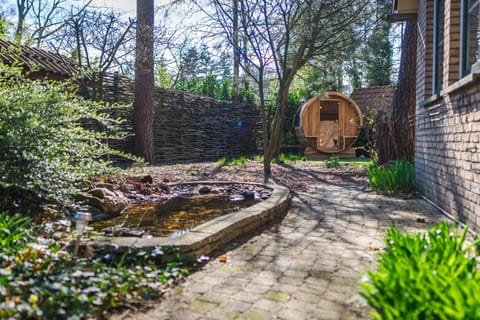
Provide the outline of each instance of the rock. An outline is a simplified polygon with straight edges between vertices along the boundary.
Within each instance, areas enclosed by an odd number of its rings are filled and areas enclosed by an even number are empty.
[[[210,187],[206,186],[201,186],[203,187],[200,187],[198,191],[200,195],[201,194],[209,194],[211,191]]]
[[[143,183],[149,183],[149,184],[153,183],[153,177],[150,175],[146,175],[139,180]]]
[[[87,192],[95,197],[102,199],[106,197],[107,196],[112,196],[114,195],[114,191],[112,191],[106,188],[95,188],[90,190]]]
[[[90,205],[86,205],[85,210],[85,211],[91,213],[93,217],[94,216],[102,214],[101,208],[96,206]]]
[[[98,198],[91,194],[87,192],[78,192],[76,195],[76,199],[77,201],[85,203],[87,205],[89,205],[97,208],[100,209],[102,208],[102,199]]]
[[[123,194],[104,188],[96,188],[86,192],[81,192],[77,193],[77,199],[83,202],[88,205],[98,208],[103,213],[111,215],[117,214],[124,210],[128,206],[129,202],[127,198]]]
[[[171,191],[170,186],[167,185],[169,184],[163,183],[158,183],[156,187],[158,191],[168,193],[172,192]]]
[[[245,197],[243,195],[239,194],[233,194],[229,196],[229,200],[233,202],[245,201]]]
[[[117,214],[124,210],[128,205],[129,203],[127,198],[121,194],[115,193],[113,194],[115,195],[107,195],[103,198],[103,202],[102,211],[106,214]]]
[[[128,193],[133,191],[134,189],[135,191],[135,186],[131,184],[121,184],[120,186],[120,190],[125,193]]]
[[[255,192],[246,190],[241,193],[242,196],[244,196],[245,200],[251,200],[255,199]]]
[[[110,183],[100,183],[96,185],[96,188],[105,188],[111,191],[114,191],[114,185]]]

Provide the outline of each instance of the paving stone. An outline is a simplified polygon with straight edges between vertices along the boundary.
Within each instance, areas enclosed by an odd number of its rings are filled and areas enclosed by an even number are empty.
[[[271,287],[273,284],[273,283],[270,285],[265,285],[265,283],[255,281],[250,283],[243,287],[244,292],[245,291],[250,292],[257,294],[263,294],[267,292]]]
[[[289,300],[291,296],[291,295],[285,292],[279,291],[268,291],[264,296],[264,298],[277,302],[285,302]]]
[[[201,313],[205,313],[213,309],[217,306],[217,303],[207,302],[209,301],[198,300],[196,300],[194,301],[188,305],[187,309],[194,312]]]
[[[266,320],[270,318],[269,312],[265,310],[259,309],[251,309],[246,313],[240,316],[240,319],[255,320]]]
[[[276,314],[283,307],[283,303],[276,301],[275,301],[268,299],[261,298],[261,299],[254,303],[253,306],[254,309],[264,310],[265,311],[269,314]]]
[[[361,276],[367,269],[375,269],[378,254],[383,248],[383,238],[388,227],[394,222],[399,229],[420,231],[446,219],[421,199],[406,200],[363,192],[359,185],[325,185],[314,186],[307,192],[298,192],[298,198],[293,198],[290,210],[278,226],[263,231],[243,242],[239,240],[227,246],[224,252],[229,256],[226,264],[213,260],[188,277],[185,282],[167,292],[155,308],[145,313],[114,315],[112,319],[261,319],[368,319],[370,310],[365,301],[357,293]],[[427,223],[417,223],[417,217],[423,217]]]
[[[239,300],[233,298],[228,301],[222,304],[218,309],[238,312],[240,314],[247,312],[252,306],[253,302],[247,302]]]
[[[293,320],[291,319],[300,320],[308,319],[305,310],[292,309],[288,307],[284,307],[279,313],[278,311],[278,319]]]

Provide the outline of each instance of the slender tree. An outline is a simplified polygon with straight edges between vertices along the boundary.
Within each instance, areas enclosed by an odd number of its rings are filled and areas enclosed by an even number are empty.
[[[256,68],[255,76],[261,94],[268,76],[275,79],[276,97],[275,109],[271,125],[269,121],[270,117],[264,113],[264,175],[267,182],[271,174],[271,161],[279,152],[289,91],[297,72],[314,58],[342,52],[351,45],[356,36],[357,17],[365,8],[368,2],[364,0],[359,1],[347,0],[326,0],[322,1],[310,0],[280,0],[276,1],[266,0],[238,0],[244,2],[239,6],[242,11],[242,21],[246,21],[242,27],[248,35],[249,43],[249,51],[254,53],[249,60]],[[232,13],[231,5],[223,0],[215,0],[216,9],[214,19],[226,35],[233,46]],[[248,57],[249,53],[242,53],[242,58]]]
[[[44,40],[50,37],[65,27],[69,13],[67,9],[68,1],[66,0],[16,0],[17,10],[17,19],[15,29],[15,41],[18,43],[33,42],[36,46],[40,46]],[[88,0],[77,12],[80,14],[89,7],[92,0]]]
[[[154,102],[154,31],[154,0],[137,0],[137,19],[136,42],[135,81],[134,123],[135,143],[135,151],[136,155],[143,157],[146,161],[152,163],[154,160],[153,147],[153,124]]]
[[[265,180],[268,180],[271,174],[271,161],[279,153],[281,137],[283,130],[285,113],[290,86],[297,72],[312,59],[333,52],[341,52],[350,45],[356,35],[355,31],[356,17],[365,9],[366,1],[339,0],[335,1],[299,1],[285,2],[281,1],[272,3],[264,0],[260,6],[264,18],[265,30],[265,39],[271,48],[278,84],[276,106],[271,137],[266,151],[264,155],[264,170]],[[280,14],[275,16],[275,11]]]
[[[232,14],[233,22],[233,52],[234,66],[233,64],[234,70],[234,101],[239,103],[240,99],[240,58],[239,35],[239,10],[238,6],[239,0],[233,0],[233,10]]]

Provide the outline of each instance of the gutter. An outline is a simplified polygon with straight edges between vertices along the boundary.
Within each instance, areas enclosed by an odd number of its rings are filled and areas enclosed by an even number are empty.
[[[479,236],[478,235],[477,233],[470,228],[465,224],[443,209],[435,203],[422,194],[417,192],[420,197],[438,210],[444,215],[448,218],[453,221],[464,229],[466,228],[469,233],[475,237]]]

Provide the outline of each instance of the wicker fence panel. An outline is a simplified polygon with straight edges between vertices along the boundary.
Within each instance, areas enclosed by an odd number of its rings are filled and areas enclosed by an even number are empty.
[[[257,138],[259,127],[259,111],[255,105],[216,100],[212,98],[170,89],[156,88],[153,125],[154,141],[154,155],[156,164],[176,162],[182,162],[214,160],[224,156],[230,157],[253,154],[258,152]],[[101,84],[101,89],[96,88],[93,95],[95,99],[130,104],[130,108],[122,108],[113,106],[108,110],[112,116],[125,120],[124,127],[126,131],[132,132],[133,118],[134,80],[126,77],[120,77],[114,74],[106,74],[101,77],[102,81],[95,81],[96,85]],[[122,151],[133,152],[133,137],[127,138],[129,139],[109,141],[109,145]]]

